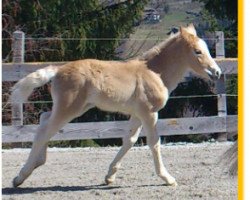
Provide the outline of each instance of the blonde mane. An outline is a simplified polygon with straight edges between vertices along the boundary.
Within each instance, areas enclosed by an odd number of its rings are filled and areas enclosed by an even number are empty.
[[[166,39],[160,43],[154,46],[150,49],[143,53],[139,58],[139,60],[143,60],[145,61],[149,60],[155,56],[159,55],[165,47],[169,45],[175,41],[175,39],[177,39],[180,34],[178,31],[177,33],[173,34],[172,34]]]

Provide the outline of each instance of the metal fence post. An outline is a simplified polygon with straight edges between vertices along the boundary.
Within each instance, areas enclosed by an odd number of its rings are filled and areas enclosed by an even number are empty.
[[[216,88],[218,96],[217,95],[217,100],[218,116],[223,117],[225,117],[225,125],[227,128],[227,119],[226,121],[227,113],[227,109],[226,90],[226,75],[224,74],[223,73],[221,77],[216,83]],[[216,37],[216,58],[225,58],[224,36],[224,32],[220,31],[216,31],[215,33]],[[217,141],[227,141],[227,132],[223,133],[218,133]]]
[[[13,34],[13,44],[12,48],[13,52],[13,64],[16,72],[20,74],[21,72],[20,67],[20,63],[22,63],[24,62],[25,38],[25,34],[21,31],[15,31]],[[12,107],[12,125],[17,126],[22,126],[23,124],[23,104],[13,104]]]

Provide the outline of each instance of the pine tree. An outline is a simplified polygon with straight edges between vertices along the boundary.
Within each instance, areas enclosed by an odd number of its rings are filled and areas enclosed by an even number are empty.
[[[129,0],[125,1],[119,1],[109,4],[102,3],[98,0],[39,0],[33,1],[19,0],[10,0],[12,1],[3,0],[3,38],[5,38],[3,45],[3,58],[7,61],[11,61],[11,56],[7,57],[7,55],[10,55],[11,41],[7,38],[11,38],[11,34],[17,29],[25,32],[27,38],[26,43],[26,61],[61,61],[74,60],[83,58],[116,59],[116,49],[120,43],[119,38],[128,37],[133,30],[134,24],[141,19],[142,12],[147,0],[143,0],[133,1]],[[49,37],[55,39],[44,39]]]

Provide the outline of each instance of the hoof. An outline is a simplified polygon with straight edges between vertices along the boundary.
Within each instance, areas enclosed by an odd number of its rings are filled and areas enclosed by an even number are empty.
[[[105,183],[108,185],[113,183],[114,181],[114,179],[108,178],[106,175],[105,179]]]
[[[14,178],[12,184],[13,182],[13,187],[15,188],[22,184],[24,182],[20,182],[18,179],[18,177],[16,177]]]
[[[169,183],[168,186],[170,186],[177,187],[178,185],[176,181],[172,182],[174,183]]]

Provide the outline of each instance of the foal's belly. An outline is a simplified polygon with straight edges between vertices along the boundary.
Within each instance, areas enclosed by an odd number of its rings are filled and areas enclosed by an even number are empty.
[[[132,114],[132,109],[133,111],[132,105],[130,105],[127,103],[116,102],[108,101],[104,101],[100,102],[96,102],[95,105],[95,106],[104,111],[115,112],[119,112],[127,115]]]
[[[88,93],[86,101],[87,101],[87,103],[91,104],[97,107],[102,110],[106,111],[115,112],[119,112],[125,114],[132,114],[136,103],[136,99],[133,93],[133,92],[126,90],[122,93],[120,92],[121,93],[114,92],[116,93],[107,94],[107,93],[95,88],[91,88]]]

